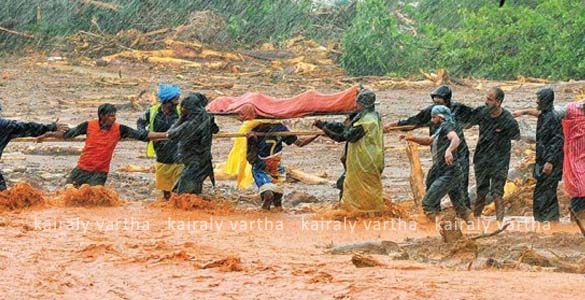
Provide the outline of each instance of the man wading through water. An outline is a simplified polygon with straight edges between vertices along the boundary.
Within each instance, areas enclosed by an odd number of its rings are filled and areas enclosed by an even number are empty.
[[[156,188],[163,191],[164,198],[167,200],[171,197],[171,191],[182,171],[184,166],[180,162],[178,151],[178,145],[177,141],[170,140],[162,141],[150,141],[147,146],[147,157],[151,158],[156,156],[155,171],[155,184]],[[177,85],[160,84],[158,92],[159,103],[150,107],[137,122],[137,126],[138,130],[152,132],[167,132],[171,127],[180,117],[180,110],[178,107],[180,95],[180,89]]]
[[[215,122],[214,117],[205,110],[208,100],[203,94],[197,93],[191,93],[181,101],[181,115],[179,119],[168,131],[167,136],[170,141],[178,143],[178,150],[180,162],[185,165],[172,191],[179,194],[201,194],[204,180],[209,177],[214,187],[215,181],[213,170],[211,149],[212,143],[212,135],[219,132],[219,128]]]
[[[326,135],[337,142],[346,142],[345,150],[343,155],[344,173],[338,181],[338,189],[340,186],[341,206],[344,210],[377,213],[384,211],[384,202],[382,194],[382,185],[381,178],[384,167],[384,147],[382,127],[380,117],[375,108],[376,94],[369,90],[363,88],[357,96],[358,113],[354,115],[348,123],[315,121],[315,126],[323,130]]]
[[[513,115],[517,117],[523,115],[532,115],[538,117],[536,132],[536,163],[534,167],[533,175],[537,182],[535,188],[533,198],[533,211],[534,219],[539,222],[552,221],[558,221],[560,216],[557,194],[558,182],[563,178],[563,147],[564,141],[563,130],[561,120],[562,116],[559,112],[555,111],[554,104],[554,93],[553,89],[549,87],[541,88],[536,94],[537,100],[537,112],[533,109],[527,109],[516,111]]]
[[[384,129],[398,126],[415,125],[415,128],[424,127],[429,127],[429,134],[433,136],[439,126],[435,124],[431,121],[432,117],[431,112],[435,105],[443,105],[450,109],[455,121],[460,128],[465,128],[469,122],[472,115],[473,109],[461,103],[452,101],[452,91],[448,86],[442,85],[431,92],[431,96],[433,104],[423,109],[416,115],[403,120],[396,121],[386,125]],[[461,190],[464,195],[464,203],[470,209],[470,200],[468,192],[469,178],[469,150],[462,130],[460,131],[460,139],[459,152],[461,156],[459,161],[462,171],[463,179],[459,181]]]
[[[458,216],[467,222],[470,221],[470,211],[466,206],[464,202],[464,195],[460,187],[463,177],[461,165],[461,149],[459,148],[461,139],[461,130],[457,125],[451,113],[450,109],[442,105],[436,105],[431,110],[432,122],[436,127],[435,133],[431,136],[420,136],[408,137],[404,135],[399,136],[401,140],[411,141],[423,145],[431,145],[433,164],[427,175],[426,182],[426,193],[423,199],[423,210],[428,219],[434,222],[441,209],[440,202],[443,197],[448,194]]]
[[[505,96],[504,92],[498,87],[493,87],[487,91],[485,106],[479,107],[474,110],[469,126],[479,125],[479,136],[473,160],[477,185],[477,198],[474,204],[473,210],[476,217],[480,217],[486,204],[486,198],[489,192],[495,204],[496,210],[496,220],[502,221],[505,213],[505,209],[503,201],[504,189],[507,178],[511,154],[511,140],[518,140],[520,137],[520,132],[518,124],[511,113],[501,106]]]
[[[116,147],[119,141],[124,138],[129,138],[146,142],[150,139],[164,138],[167,133],[142,132],[116,122],[116,115],[117,109],[111,104],[107,103],[98,106],[98,118],[90,121],[84,122],[64,133],[50,133],[43,136],[48,137],[61,137],[68,139],[81,135],[86,135],[85,145],[77,164],[70,174],[66,184],[72,184],[77,187],[86,184],[93,186],[100,185],[104,185],[107,179],[113,154]]]
[[[303,147],[316,139],[318,135],[304,139],[300,139],[294,135],[283,136],[271,135],[256,135],[260,133],[283,132],[290,131],[287,127],[279,121],[273,120],[255,120],[256,115],[253,106],[248,104],[243,106],[239,113],[239,117],[240,121],[247,121],[250,130],[247,134],[246,151],[246,158],[252,168],[252,176],[259,190],[260,195],[263,202],[262,209],[269,210],[273,204],[276,209],[282,209],[282,203],[284,191],[283,185],[285,178],[285,168],[282,162],[282,157],[283,143],[289,145],[294,144],[299,147]]]

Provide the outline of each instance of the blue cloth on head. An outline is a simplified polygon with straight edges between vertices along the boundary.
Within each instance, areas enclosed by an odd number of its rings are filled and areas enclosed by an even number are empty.
[[[168,102],[177,97],[180,96],[181,91],[179,86],[171,84],[168,84],[160,83],[159,87],[158,94],[157,93],[160,102],[164,104],[164,103]]]
[[[455,126],[456,124],[450,109],[446,106],[442,105],[434,105],[432,109],[431,114],[432,116],[439,115],[444,119],[444,121],[437,130],[435,134],[436,137],[444,126],[444,125],[451,124],[449,125]]]

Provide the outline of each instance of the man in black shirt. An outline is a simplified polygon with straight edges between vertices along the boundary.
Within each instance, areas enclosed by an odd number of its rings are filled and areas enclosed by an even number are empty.
[[[496,217],[498,221],[502,221],[504,216],[505,209],[503,201],[504,188],[507,178],[510,160],[511,150],[511,140],[518,140],[520,137],[519,125],[510,112],[501,106],[505,96],[504,92],[498,87],[493,87],[487,91],[485,106],[479,107],[474,110],[469,126],[479,125],[479,137],[473,160],[476,177],[477,187],[477,198],[474,204],[473,212],[476,217],[480,216],[486,203],[486,199],[488,192],[492,195],[496,208]]]
[[[386,125],[385,129],[397,126],[415,125],[415,128],[425,127],[429,127],[429,135],[433,136],[439,125],[433,124],[431,112],[435,105],[443,105],[449,108],[453,116],[455,121],[460,128],[465,128],[469,122],[473,112],[473,109],[461,103],[452,101],[452,91],[448,86],[443,85],[432,91],[430,95],[432,99],[433,104],[423,109],[416,115],[403,120],[396,121]],[[469,150],[462,130],[460,134],[461,139],[459,149],[461,155],[460,164],[462,169],[463,179],[460,183],[464,198],[465,205],[470,208],[470,200],[468,192],[469,178]]]
[[[537,91],[537,102],[540,113],[538,117],[536,135],[536,163],[534,169],[534,176],[537,181],[534,192],[533,209],[534,219],[539,222],[559,220],[559,205],[557,197],[557,191],[558,183],[562,178],[564,136],[562,131],[561,118],[554,110],[554,92],[551,88],[547,87]]]
[[[460,187],[460,183],[463,179],[462,170],[460,164],[462,156],[460,147],[461,135],[461,130],[457,125],[450,111],[446,106],[440,105],[435,105],[431,111],[433,125],[437,125],[435,132],[432,136],[420,136],[408,137],[404,135],[400,136],[401,140],[412,141],[422,145],[431,145],[433,164],[427,175],[426,182],[426,193],[423,199],[423,209],[428,218],[432,221],[435,221],[437,214],[441,211],[440,200],[447,194],[448,194],[458,216],[469,223],[470,210],[465,205],[463,192]]]

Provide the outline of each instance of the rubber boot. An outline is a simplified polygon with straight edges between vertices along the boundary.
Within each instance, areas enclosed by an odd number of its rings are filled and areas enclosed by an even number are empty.
[[[475,217],[480,217],[486,204],[486,196],[479,196],[478,194],[476,201],[474,202],[473,211]]]
[[[274,199],[274,195],[272,191],[266,191],[261,194],[262,201],[263,199],[262,209],[266,210],[270,210],[271,205]]]
[[[504,202],[501,196],[494,196],[493,200],[494,200],[495,207],[496,213],[496,220],[499,222],[503,221],[505,213],[505,209]]]

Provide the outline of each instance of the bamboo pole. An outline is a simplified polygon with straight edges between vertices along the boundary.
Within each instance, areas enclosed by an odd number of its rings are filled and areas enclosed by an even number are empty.
[[[320,129],[315,131],[296,131],[274,132],[258,132],[254,134],[257,136],[304,136],[325,135]],[[26,137],[24,138],[16,138],[11,140],[11,142],[22,142],[20,143],[29,142],[84,142],[86,138],[74,138],[70,139],[54,138],[46,138],[41,141],[34,137]],[[240,133],[221,132],[213,135],[213,139],[236,138],[246,137],[246,134]],[[412,128],[415,126],[398,126],[387,129],[386,133],[391,131],[402,130],[408,130],[408,128]],[[136,141],[131,139],[124,139],[120,141]]]
[[[254,134],[257,136],[304,136],[325,135],[321,130],[317,131],[297,131],[275,132],[258,132]],[[36,138],[32,137],[26,137],[24,138],[16,138],[10,141],[13,142],[84,142],[86,138],[74,138],[70,139],[54,138],[47,138],[40,141]],[[247,135],[243,133],[231,133],[221,132],[213,135],[213,139],[231,138],[235,138],[246,137]],[[120,141],[136,141],[131,139],[124,139]]]

